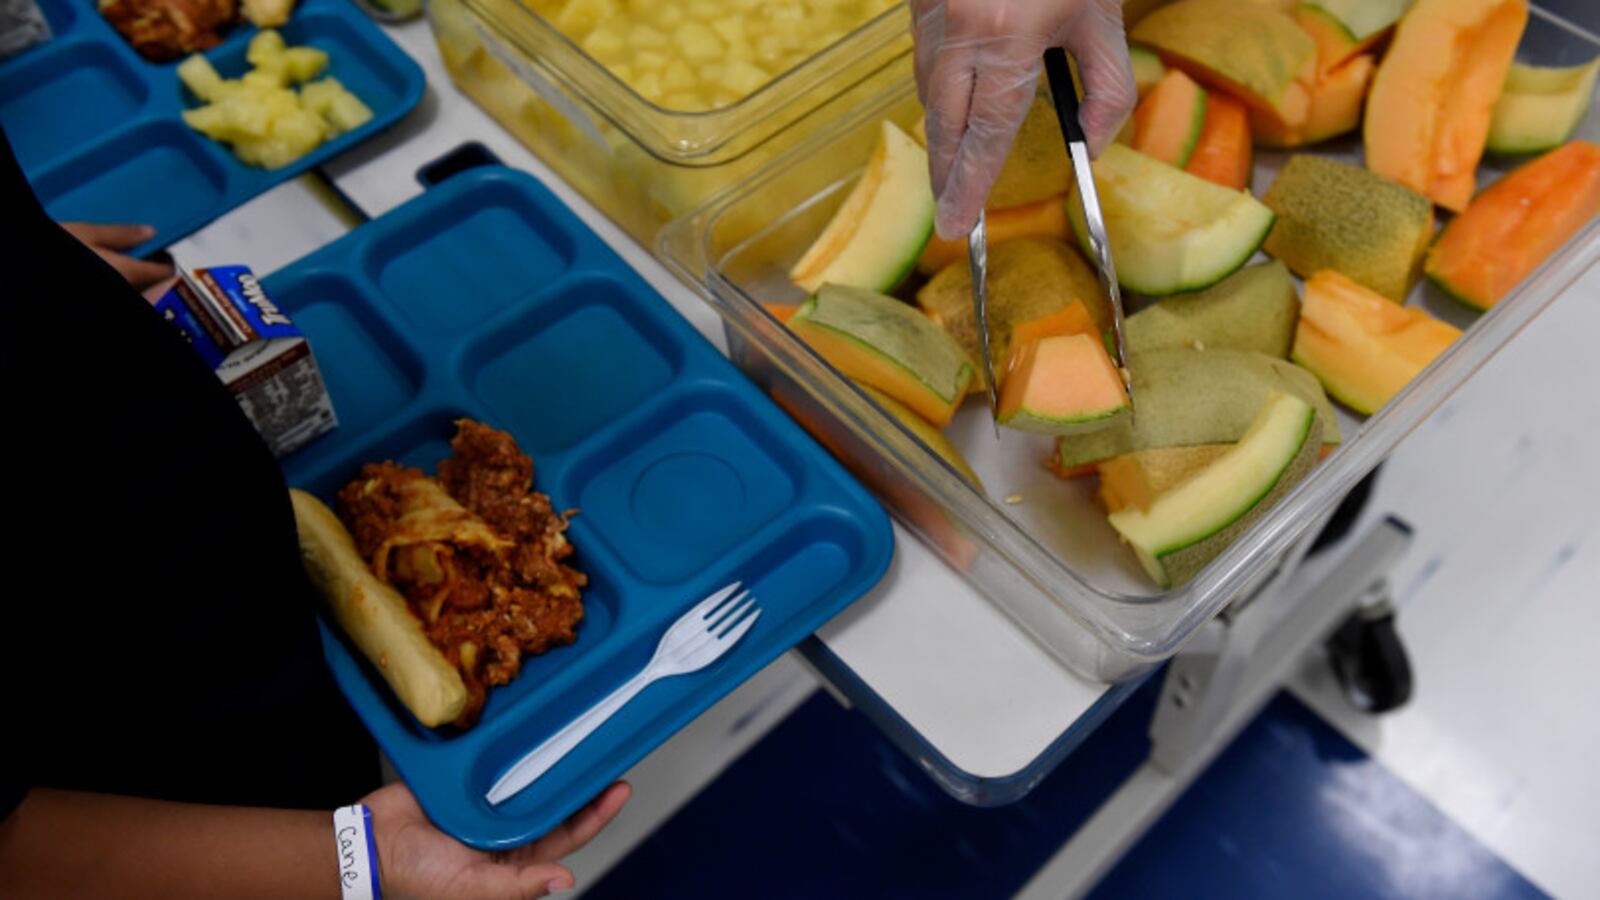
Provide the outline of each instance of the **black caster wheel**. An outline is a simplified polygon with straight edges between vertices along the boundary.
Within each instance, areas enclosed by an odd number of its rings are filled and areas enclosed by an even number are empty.
[[[1412,696],[1413,680],[1408,655],[1396,629],[1395,612],[1387,596],[1387,586],[1380,586],[1376,600],[1356,612],[1331,636],[1326,645],[1334,673],[1352,706],[1374,715],[1402,707]]]

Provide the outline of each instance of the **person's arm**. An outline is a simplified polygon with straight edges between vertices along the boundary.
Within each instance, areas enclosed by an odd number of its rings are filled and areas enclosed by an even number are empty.
[[[100,224],[76,222],[63,222],[62,227],[92,250],[115,269],[134,289],[143,291],[171,277],[173,273],[172,265],[133,258],[122,252],[133,248],[154,236],[154,229],[146,225]]]
[[[192,897],[339,898],[337,863],[330,813],[200,805],[35,788],[0,826],[0,882],[6,883],[8,896]]]
[[[340,894],[331,813],[190,804],[35,788],[0,826],[0,884],[6,884],[6,897],[142,897],[338,898]],[[630,792],[625,784],[615,785],[544,838],[518,850],[492,855],[467,848],[432,827],[405,786],[393,783],[363,799],[372,810],[382,890],[387,898],[532,898],[573,887],[573,875],[556,861],[586,844],[619,813]]]

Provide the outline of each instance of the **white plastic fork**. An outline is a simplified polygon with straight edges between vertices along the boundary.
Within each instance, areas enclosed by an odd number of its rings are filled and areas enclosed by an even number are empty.
[[[749,632],[761,614],[748,589],[733,596],[742,585],[737,581],[710,595],[683,615],[662,636],[653,657],[643,670],[512,765],[487,792],[486,800],[494,806],[515,795],[539,778],[649,685],[663,678],[695,672],[717,660]]]

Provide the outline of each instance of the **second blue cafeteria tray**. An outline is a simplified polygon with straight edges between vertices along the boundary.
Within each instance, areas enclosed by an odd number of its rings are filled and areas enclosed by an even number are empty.
[[[393,125],[419,102],[426,84],[421,68],[349,0],[300,0],[287,23],[278,29],[289,45],[309,45],[329,52],[328,76],[335,77],[370,108],[374,117],[363,126],[323,143],[287,167],[269,171],[243,164],[228,147],[189,128],[179,114],[197,102],[179,82],[175,63],[153,63],[143,59],[97,11],[94,0],[38,0],[55,37],[0,63],[0,121],[40,201],[57,221],[151,224],[157,234],[131,252],[140,257],[189,235],[218,216]],[[247,72],[246,45],[257,29],[237,24],[220,45],[204,54],[225,79]]]
[[[577,566],[591,577],[577,643],[528,660],[514,683],[491,690],[482,721],[465,733],[424,728],[399,704],[371,667],[334,630],[324,627],[325,648],[340,686],[436,824],[467,844],[486,849],[514,847],[543,834],[725,694],[819,627],[878,581],[893,555],[888,517],[872,497],[708,343],[595,235],[531,177],[499,167],[462,174],[263,281],[268,294],[305,330],[331,392],[340,427],[285,460],[288,479],[329,501],[365,462],[393,459],[434,471],[461,416],[510,431],[535,461],[535,485],[560,508],[579,508],[570,531]],[[702,672],[655,683],[529,789],[496,808],[483,795],[511,763],[646,665],[663,631],[694,602],[736,579],[751,587],[764,612],[754,629],[724,657]]]

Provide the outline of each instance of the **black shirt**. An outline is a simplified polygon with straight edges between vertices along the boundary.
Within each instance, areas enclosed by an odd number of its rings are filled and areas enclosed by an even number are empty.
[[[49,786],[183,801],[327,809],[352,801],[378,784],[377,755],[324,664],[314,620],[314,595],[300,566],[292,512],[279,466],[233,399],[193,350],[115,271],[46,217],[0,133],[0,378],[5,426],[0,441],[0,490],[5,514],[0,672],[5,688],[5,758],[0,773],[0,817],[9,814],[31,786]]]

